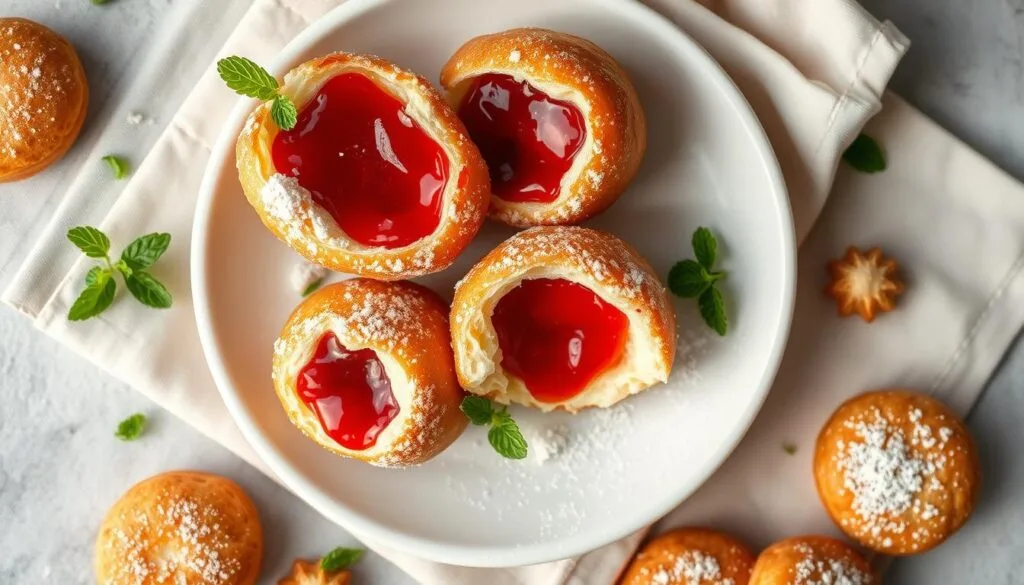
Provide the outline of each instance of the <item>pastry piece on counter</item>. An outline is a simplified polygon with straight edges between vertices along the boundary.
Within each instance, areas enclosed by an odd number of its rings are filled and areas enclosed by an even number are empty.
[[[610,54],[592,42],[573,35],[537,28],[521,28],[477,37],[460,46],[442,69],[441,84],[489,166],[492,187],[491,217],[517,227],[576,224],[604,210],[616,201],[637,173],[646,148],[646,128],[643,110],[629,76]]]
[[[972,513],[980,490],[980,461],[970,434],[958,416],[938,400],[911,390],[893,389],[869,392],[850,399],[839,407],[824,426],[817,440],[814,462],[815,481],[822,503],[836,524],[850,537],[868,548],[889,555],[906,555],[920,553],[935,547],[959,530]]]
[[[84,70],[73,46],[59,34],[42,25],[23,18],[0,18],[0,86],[3,98],[0,102],[0,182],[14,181],[29,177],[43,170],[63,156],[76,140],[86,116],[89,92]]]
[[[668,379],[676,350],[676,328],[674,311],[666,291],[647,262],[629,245],[608,233],[580,227],[538,227],[521,232],[501,244],[479,262],[457,286],[452,308],[451,331],[459,380],[466,390],[504,404],[523,404],[547,411],[558,409],[574,412],[587,407],[606,407]]]
[[[825,536],[803,536],[786,539],[771,545],[759,555],[752,570],[749,585],[814,585],[819,584],[842,585],[880,585],[880,581],[866,560],[854,549],[840,541]]]
[[[263,550],[263,535],[257,510],[244,491],[231,480],[211,474],[193,471],[175,471],[156,475],[133,486],[110,509],[100,529],[95,552],[96,581],[102,585],[254,585],[258,578]]]
[[[659,535],[642,547],[625,571],[618,585],[747,585],[755,558],[745,545],[727,534],[712,530],[697,528],[682,528]]]

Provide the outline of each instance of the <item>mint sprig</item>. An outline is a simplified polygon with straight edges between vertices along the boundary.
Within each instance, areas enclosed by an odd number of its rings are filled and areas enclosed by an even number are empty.
[[[230,56],[217,61],[217,72],[229,88],[241,95],[257,99],[264,102],[271,101],[270,116],[281,129],[288,130],[292,129],[297,122],[298,114],[297,108],[291,100],[279,92],[280,88],[277,80],[265,69],[251,60],[240,56]]]
[[[115,437],[123,441],[133,441],[139,438],[144,431],[147,421],[147,417],[141,413],[136,413],[123,420],[119,423],[115,433]]]
[[[683,298],[697,298],[700,314],[707,324],[720,335],[724,336],[727,331],[728,323],[723,296],[715,284],[727,275],[725,271],[714,271],[718,247],[717,240],[707,227],[699,227],[693,234],[691,242],[696,260],[688,259],[680,261],[673,266],[668,275],[668,285],[673,294]]]
[[[876,140],[865,134],[860,134],[844,152],[842,157],[844,161],[856,170],[869,174],[884,171],[887,167],[886,157],[881,147]]]
[[[503,406],[500,410],[496,410],[491,400],[478,396],[468,396],[461,402],[460,409],[474,426],[490,426],[488,433],[488,441],[497,452],[504,457],[511,459],[522,459],[526,457],[528,452],[528,446],[517,424],[507,411],[507,406]]]
[[[167,249],[170,243],[170,235],[165,233],[153,233],[142,236],[130,243],[121,254],[118,262],[112,263],[110,256],[110,240],[101,230],[90,226],[78,226],[68,231],[67,238],[88,257],[102,260],[101,264],[90,268],[85,277],[86,286],[69,309],[68,319],[74,321],[85,320],[99,315],[111,305],[116,295],[115,273],[121,274],[130,293],[144,305],[156,308],[166,308],[171,306],[173,299],[166,287],[145,269],[153,265]]]

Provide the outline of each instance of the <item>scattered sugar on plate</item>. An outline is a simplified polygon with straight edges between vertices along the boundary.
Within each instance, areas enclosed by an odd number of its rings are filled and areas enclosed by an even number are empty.
[[[146,116],[139,112],[132,111],[127,114],[125,121],[129,126],[150,125],[155,125],[155,120]]]

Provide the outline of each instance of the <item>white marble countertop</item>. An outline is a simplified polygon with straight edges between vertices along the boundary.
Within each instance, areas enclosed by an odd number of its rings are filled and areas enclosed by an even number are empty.
[[[12,310],[0,310],[0,526],[0,583],[92,583],[92,547],[96,529],[107,508],[130,484],[161,471],[179,468],[202,468],[234,478],[250,492],[261,511],[268,541],[263,583],[275,583],[295,556],[316,556],[334,546],[355,543],[353,538],[224,449],[41,334]],[[121,151],[140,161],[191,86],[187,63],[167,73],[183,78],[167,95],[138,97],[127,90],[141,70],[161,60],[150,54],[151,40],[174,23],[182,24],[201,0],[116,0],[98,7],[85,0],[7,0],[1,14],[23,16],[45,23],[68,37],[80,51],[90,78],[92,100],[87,125],[75,149],[51,170],[29,181],[0,186],[0,289],[10,280],[82,165],[98,163],[95,152]],[[893,20],[913,41],[913,45],[892,86],[911,102],[1015,176],[1024,176],[1024,0],[965,2],[958,0],[861,0],[877,16]],[[974,519],[956,537],[935,552],[895,562],[886,583],[1013,583],[1024,569],[1024,466],[1024,345],[1012,348],[969,421],[984,459],[985,489]],[[204,0],[223,3],[222,19],[210,25],[209,43],[194,50],[209,61],[248,4],[248,0]],[[357,569],[358,583],[412,584],[412,580],[380,558],[370,554]],[[136,410],[151,414],[152,426],[144,440],[126,445],[111,437],[117,421]],[[137,111],[155,123],[127,127],[124,112]],[[116,124],[124,125],[116,144],[104,144],[103,131]]]

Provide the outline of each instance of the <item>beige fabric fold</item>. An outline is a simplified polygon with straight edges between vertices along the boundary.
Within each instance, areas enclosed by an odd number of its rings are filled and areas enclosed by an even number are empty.
[[[894,96],[885,97],[886,110],[869,128],[889,152],[890,170],[877,175],[859,175],[837,165],[843,149],[882,106],[884,89],[908,42],[891,25],[877,22],[851,0],[646,0],[699,42],[728,70],[764,124],[783,168],[801,241],[799,295],[793,333],[780,375],[762,414],[738,450],[706,486],[665,521],[665,525],[699,522],[731,529],[759,544],[792,532],[831,530],[812,492],[808,460],[812,439],[828,411],[846,396],[873,386],[903,384],[931,391],[963,411],[970,407],[1024,318],[1024,281],[1019,277],[1024,249],[1024,189]],[[175,307],[165,312],[146,311],[131,303],[120,303],[87,324],[64,320],[87,266],[68,246],[40,245],[2,298],[34,321],[35,325],[265,471],[228,416],[203,362],[189,296],[188,245],[197,189],[212,144],[235,99],[225,91],[210,65],[119,199],[108,212],[102,226],[118,244],[148,230],[171,231],[175,242],[160,264],[160,275],[175,294]],[[911,285],[898,311],[869,326],[854,320],[839,320],[822,294],[825,259],[840,255],[847,244],[880,245],[902,261]],[[436,564],[374,547],[422,583],[512,585],[611,584],[643,535],[637,534],[577,559],[511,569],[469,569]],[[267,62],[303,28],[342,0],[256,0],[221,51]],[[89,190],[76,186],[54,221],[54,235],[77,221],[76,212]],[[782,441],[797,443],[799,452],[790,458],[781,448]],[[203,3],[213,17],[216,3]]]

